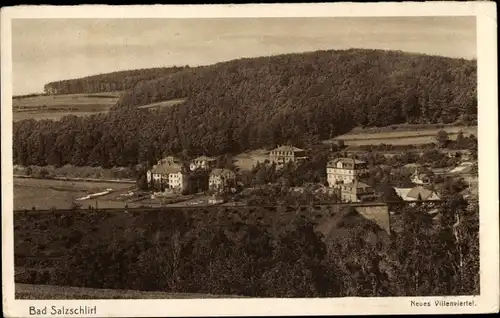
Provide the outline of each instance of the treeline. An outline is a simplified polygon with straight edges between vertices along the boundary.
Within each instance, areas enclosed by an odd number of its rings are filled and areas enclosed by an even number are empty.
[[[187,214],[181,211],[163,212],[134,212],[133,216],[112,216],[98,212],[34,215],[16,214],[16,282],[103,288],[131,289],[185,293],[230,294],[257,297],[310,297],[479,295],[478,208],[456,198],[441,207],[440,221],[433,220],[423,206],[407,207],[399,210],[401,229],[389,235],[351,209],[341,210],[331,220],[321,219],[312,211],[300,213],[292,208],[278,207],[274,210],[253,211],[249,212],[243,209],[220,209],[216,214],[201,210]],[[333,222],[331,234],[322,235],[315,226],[319,222]],[[44,259],[24,257],[31,252],[57,255],[61,258]]]
[[[129,70],[89,76],[81,78],[50,82],[44,86],[44,92],[47,94],[70,94],[93,93],[123,91],[133,88],[137,83],[161,77],[189,68],[185,67],[151,68],[147,69]]]
[[[474,61],[373,50],[347,50],[343,51],[327,51],[238,60],[197,68],[186,69],[163,78],[140,83],[122,96],[114,110],[107,114],[87,117],[68,117],[58,122],[42,121],[21,121],[14,123],[14,162],[20,164],[58,164],[120,166],[158,160],[164,154],[181,154],[195,156],[200,154],[217,155],[289,143],[302,148],[346,132],[357,126],[383,126],[405,122],[434,123],[438,122],[473,121],[476,115],[476,67]],[[178,97],[188,97],[185,103],[154,111],[137,109],[137,106]]]

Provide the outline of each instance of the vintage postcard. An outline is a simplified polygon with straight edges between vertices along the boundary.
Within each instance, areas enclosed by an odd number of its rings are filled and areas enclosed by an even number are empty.
[[[4,316],[10,317],[119,317],[491,313],[499,310],[498,101],[497,94],[496,9],[494,2],[462,2],[153,6],[26,6],[1,8],[2,123],[2,287]]]

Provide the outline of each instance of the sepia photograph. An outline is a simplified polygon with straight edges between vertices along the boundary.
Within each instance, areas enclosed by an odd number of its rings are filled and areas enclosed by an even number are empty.
[[[175,6],[106,7],[92,6],[55,8],[15,7],[2,11],[2,208],[3,272],[4,316],[47,317],[145,315],[254,315],[309,314],[297,305],[313,307],[311,313],[369,313],[380,299],[379,313],[498,312],[498,167],[496,58],[494,4],[475,2],[437,6],[434,14],[430,3],[394,4],[394,14],[387,14],[387,5],[328,4],[330,14],[321,14],[321,4],[300,17],[308,5],[198,6],[194,8]],[[130,299],[179,301],[179,311],[161,306],[131,311]],[[390,310],[391,299],[405,299],[397,306]]]

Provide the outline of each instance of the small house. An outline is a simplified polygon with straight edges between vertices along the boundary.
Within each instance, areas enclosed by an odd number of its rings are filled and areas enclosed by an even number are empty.
[[[222,169],[216,168],[211,171],[209,178],[209,188],[212,190],[221,191],[229,188],[235,185],[236,177],[235,173],[228,169]]]
[[[283,166],[289,162],[298,162],[307,159],[305,150],[292,146],[280,146],[270,151],[269,156],[269,161],[279,166]]]
[[[205,156],[201,156],[192,160],[190,164],[190,170],[193,171],[197,169],[210,169],[215,167],[217,161],[216,158],[209,157]]]

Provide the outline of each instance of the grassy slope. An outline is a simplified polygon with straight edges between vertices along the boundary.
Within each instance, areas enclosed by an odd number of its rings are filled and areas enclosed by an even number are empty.
[[[383,131],[379,128],[377,132],[374,132],[369,128],[365,130],[359,129],[354,130],[351,132],[334,138],[333,140],[343,140],[346,145],[360,146],[361,145],[372,145],[384,143],[385,144],[401,145],[424,144],[435,142],[435,138],[439,130],[443,130],[448,132],[450,138],[454,140],[459,131],[463,131],[465,135],[473,134],[477,136],[477,127],[461,126],[448,126],[443,128],[427,129],[400,130],[391,131],[389,128],[387,131]]]
[[[122,92],[112,92],[108,93],[82,94],[58,95],[44,95],[13,98],[13,117],[14,121],[33,118],[34,119],[59,119],[64,116],[72,114],[77,115],[89,115],[95,113],[106,112],[113,104],[114,106]]]
[[[169,107],[180,104],[184,103],[187,100],[184,98],[180,98],[182,99],[176,99],[170,100],[154,103],[149,104],[141,106],[138,107],[140,108],[147,109],[160,108]]]
[[[125,203],[119,202],[113,202],[109,200],[110,196],[114,195],[118,192],[128,189],[132,186],[130,183],[80,182],[75,182],[55,180],[31,179],[24,179],[16,178],[14,181],[14,209],[18,210],[27,209],[31,210],[33,206],[37,209],[49,209],[55,207],[61,209],[65,209],[70,208],[73,202],[78,198],[88,194],[103,191],[109,187],[117,191],[110,195],[105,196],[92,200],[78,201],[85,207],[90,204],[94,205],[97,200],[100,208],[114,207],[123,208]],[[130,207],[134,206],[129,204]]]

